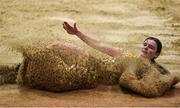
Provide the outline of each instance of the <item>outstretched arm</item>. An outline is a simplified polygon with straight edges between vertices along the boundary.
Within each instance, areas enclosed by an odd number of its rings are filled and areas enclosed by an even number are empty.
[[[109,45],[96,40],[84,34],[77,29],[76,24],[77,23],[74,23],[74,27],[69,24],[66,22],[63,23],[63,27],[67,32],[68,34],[75,35],[88,45],[95,49],[96,49],[113,57],[120,56],[123,54],[123,51],[117,48],[115,48]]]

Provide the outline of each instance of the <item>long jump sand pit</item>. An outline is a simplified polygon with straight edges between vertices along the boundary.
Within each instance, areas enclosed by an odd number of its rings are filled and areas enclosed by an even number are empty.
[[[0,65],[13,65],[22,62],[22,55],[9,49],[17,49],[21,46],[34,45],[45,45],[54,41],[63,41],[80,47],[88,51],[93,50],[73,36],[68,35],[62,28],[62,23],[64,20],[77,23],[77,27],[82,31],[92,37],[117,47],[126,49],[136,54],[138,54],[142,43],[145,38],[150,35],[156,36],[158,38],[163,42],[163,51],[157,61],[171,72],[179,72],[180,58],[179,54],[180,52],[179,46],[180,34],[179,30],[180,24],[180,15],[179,13],[180,9],[178,0],[126,0],[92,0],[88,1],[82,0],[38,0],[0,0]],[[166,106],[176,107],[180,106],[180,84],[178,84],[165,93],[163,96],[155,98],[146,98],[121,88],[117,85],[112,86],[98,85],[96,88],[83,90],[76,90],[65,92],[61,92],[57,93],[23,87],[21,87],[16,84],[6,84],[4,85],[0,85],[0,106],[4,107],[11,106],[24,107],[28,106],[41,107],[65,106],[63,107],[72,106],[90,107],[97,106],[107,107],[134,106],[147,106],[151,107],[155,106],[159,107]],[[97,54],[101,52],[96,51],[92,54]]]

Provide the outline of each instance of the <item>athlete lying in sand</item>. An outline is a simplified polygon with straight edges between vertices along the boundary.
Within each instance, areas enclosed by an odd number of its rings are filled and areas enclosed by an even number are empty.
[[[162,47],[160,40],[154,37],[149,37],[144,40],[140,55],[137,57],[126,51],[118,49],[106,44],[96,40],[88,36],[83,33],[76,27],[76,22],[72,27],[68,22],[64,22],[63,25],[63,27],[69,35],[74,35],[79,38],[88,45],[95,49],[96,49],[104,53],[116,58],[117,57],[125,56],[129,56],[139,58],[141,58],[149,62],[153,68],[157,69],[157,70],[161,75],[158,75],[157,76],[159,77],[160,81],[158,82],[164,82],[160,79],[162,79],[165,77],[161,78],[161,76],[162,75],[163,75],[168,76],[167,79],[168,84],[162,83],[162,85],[168,85],[164,88],[163,88],[163,92],[161,92],[162,90],[154,90],[159,92],[153,95],[151,93],[150,96],[144,94],[144,91],[147,91],[147,87],[146,88],[142,85],[146,85],[145,80],[144,80],[143,84],[141,83],[143,82],[133,84],[133,81],[129,80],[129,82],[125,81],[130,85],[130,87],[125,86],[126,88],[130,88],[138,86],[140,87],[140,90],[136,88],[135,91],[133,88],[133,92],[134,91],[148,97],[160,96],[161,95],[169,88],[173,85],[179,82],[180,77],[178,74],[180,73],[171,73],[163,67],[156,62],[155,59],[160,55]],[[56,42],[47,46],[48,50],[49,49],[55,50],[62,49],[62,44],[57,42]],[[161,83],[159,83],[154,86],[161,86]],[[80,51],[81,53],[84,51]],[[159,81],[155,81],[153,82],[157,82]],[[148,88],[148,89],[152,89],[150,88]],[[140,79],[135,79],[138,80]],[[120,82],[121,84],[121,79]],[[122,82],[124,81],[123,79]],[[149,80],[151,80],[150,78]],[[122,84],[123,86],[123,83]]]
[[[93,56],[87,53],[81,49],[75,46],[64,43],[55,42],[46,46],[48,48],[41,47],[37,48],[37,47],[24,46],[24,48],[22,48],[22,52],[24,60],[18,67],[16,70],[18,70],[18,76],[17,80],[20,84],[34,88],[58,92],[79,89],[87,89],[96,87],[98,83],[103,84],[110,84],[108,85],[118,84],[122,87],[124,87],[144,96],[149,97],[155,97],[163,95],[171,86],[179,82],[179,73],[171,73],[161,66],[154,61],[159,55],[161,51],[162,46],[160,41],[156,38],[152,37],[145,39],[140,56],[137,57],[127,52],[114,48],[109,45],[100,42],[85,35],[78,30],[74,24],[74,27],[70,26],[67,22],[64,22],[63,26],[66,31],[70,34],[75,35],[92,47],[106,54],[112,56],[113,60],[108,61],[104,61]]]

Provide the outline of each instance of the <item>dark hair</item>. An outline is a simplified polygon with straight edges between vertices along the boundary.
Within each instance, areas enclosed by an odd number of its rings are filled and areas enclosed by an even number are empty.
[[[156,53],[160,53],[159,54],[161,53],[162,45],[161,41],[157,38],[153,37],[149,37],[147,38],[143,41],[150,40],[148,39],[153,40],[155,41],[157,45],[157,49]]]

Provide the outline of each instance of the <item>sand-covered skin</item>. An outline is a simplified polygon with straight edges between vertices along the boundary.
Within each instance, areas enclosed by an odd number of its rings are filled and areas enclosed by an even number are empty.
[[[134,59],[134,61],[133,59],[128,67],[127,65],[127,68],[122,74],[119,80],[119,84],[120,86],[131,90],[135,92],[136,93],[143,95],[141,96],[150,97],[157,97],[161,96],[173,86],[174,80],[175,79],[173,75],[172,74],[167,72],[168,73],[162,73],[159,71],[151,64],[148,61],[139,59]]]
[[[16,80],[18,72],[18,64],[14,64],[16,65],[1,65],[0,68],[0,85],[7,84],[15,84],[16,82]]]
[[[72,65],[68,66],[65,62],[61,56],[62,54],[61,52],[50,50],[46,48],[26,48],[24,53],[23,55],[24,59],[22,63],[18,72],[18,78],[17,80],[19,84],[33,88],[51,91],[55,92],[59,92],[72,90],[85,89],[95,88],[97,85],[97,79],[98,75],[95,69],[93,68],[89,68],[85,65],[88,65],[88,60],[85,60],[85,57],[84,59],[84,63],[75,63]]]
[[[149,35],[156,35],[163,43],[163,51],[157,61],[164,66],[171,72],[179,72],[179,68],[180,60],[179,51],[180,17],[179,12],[180,8],[179,4],[179,0],[103,0],[91,0],[87,1],[83,0],[38,0],[0,0],[0,64],[5,65],[9,65],[21,63],[23,59],[22,54],[8,49],[7,47],[15,49],[21,48],[20,46],[46,45],[47,44],[57,40],[77,45],[100,58],[106,56],[99,52],[95,51],[83,44],[80,40],[73,36],[69,36],[62,28],[62,23],[64,20],[72,22],[77,22],[77,26],[85,33],[94,38],[121,48],[124,48],[137,54],[144,39]],[[90,90],[84,90],[60,93],[54,93],[19,87],[16,85],[4,85],[0,86],[0,106],[75,106],[180,106],[180,86],[178,85],[171,89],[161,97],[148,99],[127,91],[122,90],[118,87],[104,86],[98,86],[98,88]]]

